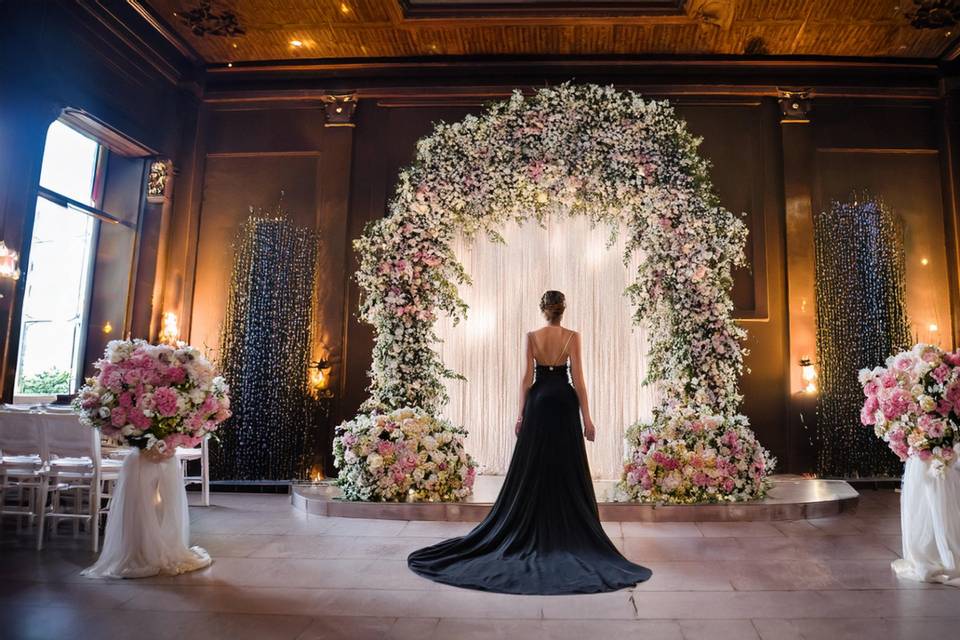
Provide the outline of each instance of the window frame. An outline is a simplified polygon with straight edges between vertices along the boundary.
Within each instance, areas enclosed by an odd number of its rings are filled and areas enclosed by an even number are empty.
[[[74,345],[75,352],[73,356],[75,360],[67,395],[75,394],[83,383],[85,366],[84,357],[88,337],[94,272],[100,237],[100,226],[102,222],[132,226],[101,209],[103,202],[110,152],[109,147],[85,130],[76,127],[68,120],[61,117],[50,124],[58,122],[97,143],[97,153],[91,185],[92,207],[41,185],[37,184],[37,196],[78,215],[86,215],[94,219],[86,265],[86,281],[83,289],[85,296],[79,328],[80,334]],[[23,306],[21,305],[16,366],[14,373],[14,402],[41,403],[55,399],[56,394],[41,394],[23,393],[19,391],[24,352],[25,327]],[[37,216],[37,207],[35,203],[32,216]],[[28,262],[27,267],[26,279],[30,278]],[[29,242],[33,244],[33,231]],[[27,291],[24,284],[24,297]]]

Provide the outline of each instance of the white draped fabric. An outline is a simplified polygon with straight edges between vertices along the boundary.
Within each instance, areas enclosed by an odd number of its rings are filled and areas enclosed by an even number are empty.
[[[512,223],[500,231],[507,244],[495,243],[481,235],[468,241],[461,237],[454,242],[454,250],[474,283],[460,288],[460,294],[470,307],[467,321],[455,327],[447,318],[438,322],[438,333],[443,341],[440,348],[446,366],[467,376],[467,382],[449,381],[447,385],[451,400],[445,410],[446,417],[470,430],[466,448],[479,462],[482,473],[505,474],[515,442],[513,429],[518,410],[518,395],[527,332],[545,324],[538,307],[541,294],[549,288],[565,292],[568,307],[562,325],[580,331],[583,342],[583,364],[593,418],[598,430],[596,441],[586,445],[594,478],[619,479],[624,452],[624,432],[634,421],[651,418],[655,390],[644,386],[647,346],[643,329],[632,324],[632,304],[623,294],[636,272],[636,255],[627,267],[622,263],[626,234],[623,230],[609,249],[610,228],[601,225],[592,229],[587,218],[566,216],[548,219],[545,230],[532,221],[522,226]]]
[[[143,458],[137,448],[126,457],[116,485],[107,520],[103,549],[97,562],[82,573],[88,577],[138,578],[159,575],[175,575],[206,567],[211,563],[210,555],[200,547],[189,547],[189,520],[187,500],[180,463],[174,458],[158,463]]]
[[[901,502],[901,519],[903,559],[893,561],[893,569],[901,577],[919,581],[945,583],[960,587],[960,465],[954,464],[946,468],[942,474],[932,471],[930,463],[911,456],[905,464]]]

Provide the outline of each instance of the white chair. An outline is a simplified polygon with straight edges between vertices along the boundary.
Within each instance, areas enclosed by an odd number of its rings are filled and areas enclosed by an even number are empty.
[[[0,515],[18,515],[18,530],[25,516],[32,527],[36,514],[37,497],[41,486],[44,464],[43,456],[45,449],[42,425],[37,414],[19,410],[14,411],[0,411]],[[8,495],[13,492],[15,499],[13,504],[8,504]]]
[[[176,459],[181,462],[185,486],[192,484],[201,484],[201,504],[206,507],[210,505],[209,496],[209,464],[208,445],[209,435],[204,437],[200,447],[190,448],[178,447],[176,451]],[[192,476],[188,475],[187,463],[193,460],[200,460],[200,476]]]
[[[76,533],[80,522],[85,523],[91,534],[91,547],[96,552],[99,548],[99,516],[101,508],[101,473],[102,463],[99,431],[82,426],[75,416],[43,414],[47,468],[41,479],[38,501],[39,525],[37,535],[37,549],[41,551],[47,524],[64,519],[74,520]],[[63,498],[65,494],[72,496],[72,510],[67,510]]]

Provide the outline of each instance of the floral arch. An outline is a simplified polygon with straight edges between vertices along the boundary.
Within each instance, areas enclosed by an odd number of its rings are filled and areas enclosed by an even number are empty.
[[[435,416],[447,401],[443,379],[453,377],[435,349],[434,323],[439,312],[460,320],[468,311],[457,290],[470,279],[450,247],[456,233],[483,233],[497,241],[497,229],[508,220],[542,219],[553,214],[584,215],[599,224],[624,222],[628,230],[627,253],[642,252],[641,266],[626,293],[633,305],[634,321],[648,324],[650,347],[647,382],[660,384],[662,404],[655,410],[653,424],[636,424],[629,433],[628,454],[621,486],[626,498],[676,502],[750,499],[763,495],[772,461],[739,413],[744,331],[732,320],[732,269],[743,264],[746,227],[740,218],[720,206],[712,190],[707,162],[696,153],[700,140],[692,135],[667,101],[646,101],[637,94],[594,85],[567,84],[525,95],[519,93],[457,123],[440,123],[417,144],[415,162],[401,172],[388,216],[370,224],[354,245],[360,256],[361,318],[374,326],[376,334],[368,399],[361,410],[378,413],[411,406]]]

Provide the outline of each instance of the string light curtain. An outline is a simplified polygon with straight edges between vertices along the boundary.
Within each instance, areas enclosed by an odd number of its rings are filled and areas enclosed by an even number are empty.
[[[903,466],[873,431],[860,423],[859,414],[864,398],[857,374],[861,368],[881,365],[888,356],[909,346],[911,339],[905,301],[905,264],[902,228],[899,219],[877,198],[862,193],[847,202],[834,202],[830,210],[815,218],[815,252],[817,319],[817,354],[820,370],[820,393],[817,418],[818,444],[818,474],[830,477],[873,477],[900,476]]]
[[[242,227],[234,247],[235,258],[221,340],[221,364],[224,375],[230,385],[233,416],[230,423],[220,430],[221,444],[211,450],[215,476],[221,479],[248,480],[286,480],[306,478],[316,449],[313,403],[309,390],[309,377],[314,295],[317,272],[318,238],[314,230],[296,226],[279,207],[269,214],[251,215]]]
[[[515,442],[514,425],[518,411],[518,397],[527,332],[541,327],[545,323],[538,306],[543,291],[556,288],[566,294],[567,308],[562,325],[582,332],[584,370],[592,415],[598,430],[596,442],[586,444],[593,477],[617,480],[622,472],[625,429],[640,419],[649,420],[655,401],[654,388],[644,386],[647,346],[643,329],[632,324],[632,307],[623,294],[637,268],[638,255],[626,266],[622,263],[626,233],[622,230],[613,246],[607,247],[611,232],[608,227],[591,228],[588,220],[580,215],[548,218],[543,229],[532,221],[522,226],[512,222],[500,231],[506,244],[493,242],[482,236],[466,241],[460,236],[453,247],[474,284],[461,288],[462,298],[470,305],[468,319],[455,327],[446,317],[438,322],[442,358],[448,367],[466,376],[467,381],[447,381],[450,400],[443,414],[470,431],[465,446],[480,464],[482,473],[505,474]]]

